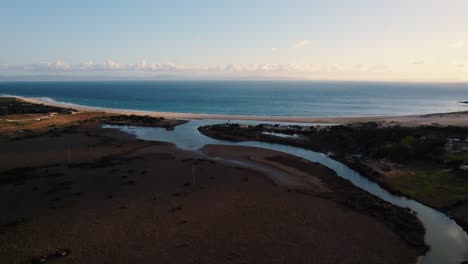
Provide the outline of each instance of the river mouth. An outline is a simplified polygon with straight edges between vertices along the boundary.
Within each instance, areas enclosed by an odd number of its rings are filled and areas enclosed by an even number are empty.
[[[324,154],[296,147],[270,143],[250,141],[246,142],[232,142],[214,139],[204,136],[198,131],[198,127],[208,125],[222,123],[218,120],[194,120],[178,126],[172,131],[168,131],[162,128],[122,126],[115,126],[105,125],[104,128],[116,128],[122,131],[136,136],[141,139],[148,140],[170,142],[182,149],[197,151],[204,146],[210,144],[244,146],[257,147],[279,151],[298,156],[304,159],[320,163],[334,170],[337,175],[350,181],[356,186],[393,204],[403,207],[407,207],[415,211],[426,229],[425,241],[431,248],[429,252],[424,256],[422,256],[420,262],[428,264],[445,263],[451,263],[458,264],[464,260],[468,260],[468,236],[466,232],[450,218],[444,214],[440,212],[411,199],[404,197],[396,196],[383,189],[375,183],[360,175],[343,164],[332,159]],[[239,121],[239,123],[254,125],[267,122],[249,121]],[[238,122],[234,120],[231,122]]]

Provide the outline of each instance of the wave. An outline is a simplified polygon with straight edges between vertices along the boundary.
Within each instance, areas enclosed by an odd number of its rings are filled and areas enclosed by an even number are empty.
[[[40,102],[52,104],[56,104],[68,106],[85,107],[92,107],[90,106],[81,105],[69,102],[61,101],[59,101],[53,98],[49,97],[23,97],[25,98],[29,98]]]
[[[57,104],[69,106],[86,107],[92,107],[90,106],[81,105],[69,102],[61,101],[59,101],[50,97],[26,97],[24,98],[28,98],[41,102],[53,104]]]
[[[64,102],[59,102],[49,97],[31,97],[32,99],[45,102],[56,103],[66,103]]]

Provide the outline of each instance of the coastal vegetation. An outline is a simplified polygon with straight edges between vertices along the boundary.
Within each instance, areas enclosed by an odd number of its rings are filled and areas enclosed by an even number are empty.
[[[53,113],[70,114],[75,111],[71,108],[66,108],[47,105],[41,104],[32,103],[17,99],[18,98],[6,97],[0,97],[0,116],[23,114],[47,113]]]
[[[141,126],[144,127],[162,127],[168,130],[173,130],[175,126],[188,122],[181,120],[168,120],[162,117],[154,117],[146,115],[131,115],[115,115],[105,116],[101,118],[101,121],[106,124],[115,125]]]
[[[236,124],[224,124],[202,127],[198,129],[205,135],[221,139],[236,141],[255,140],[278,143],[302,147],[325,153],[351,167],[393,193],[408,196],[441,210],[452,216],[466,229],[468,228],[468,173],[467,169],[468,161],[468,144],[467,140],[468,128],[462,127],[452,127],[430,126],[408,127],[385,125],[372,122],[322,127],[316,127],[269,125],[248,126]],[[277,135],[300,135],[295,137],[276,136],[270,133],[280,133]]]
[[[121,125],[152,127],[159,127],[171,130],[176,126],[187,121],[148,116],[130,115],[121,114],[117,115],[103,112],[89,111],[79,111],[69,108],[51,106],[23,101],[16,98],[0,97],[0,131],[0,135],[5,135],[15,140],[33,137],[37,137],[44,134],[53,136],[57,136],[64,132],[73,131],[77,128],[87,124],[98,124]],[[2,113],[8,115],[1,115]]]

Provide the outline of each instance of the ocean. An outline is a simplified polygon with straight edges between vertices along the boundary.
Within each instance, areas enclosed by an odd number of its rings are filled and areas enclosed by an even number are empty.
[[[460,102],[468,100],[468,84],[428,83],[392,83],[370,82],[331,82],[309,81],[102,81],[84,82],[0,82],[0,94],[30,97],[78,105],[108,108],[166,112],[267,116],[354,116],[415,114],[458,111],[468,111],[468,105]]]

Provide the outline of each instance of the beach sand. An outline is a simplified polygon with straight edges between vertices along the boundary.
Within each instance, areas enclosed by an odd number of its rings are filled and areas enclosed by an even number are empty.
[[[142,115],[147,115],[155,117],[162,117],[170,119],[216,119],[225,121],[230,120],[250,120],[274,122],[320,123],[327,124],[347,124],[361,122],[381,122],[385,125],[394,125],[409,126],[430,125],[453,126],[468,126],[468,112],[440,113],[432,114],[410,115],[382,116],[339,117],[287,116],[261,116],[229,115],[201,114],[181,113],[159,112],[149,111],[127,110],[114,109],[90,107],[65,104],[56,102],[42,101],[34,99],[22,97],[15,97],[25,101],[35,103],[41,103],[54,106],[67,107],[71,107],[79,111],[96,112],[104,112],[113,114]]]
[[[311,164],[306,173],[280,160],[290,160],[286,154],[259,149],[248,149],[207,146],[204,152],[224,159],[251,160],[277,171],[302,187],[296,191],[264,172],[234,165],[221,160],[209,160],[195,152],[183,151],[168,143],[143,141],[113,129],[102,129],[98,122],[90,122],[53,135],[44,134],[12,140],[8,135],[0,137],[0,244],[0,263],[19,263],[63,248],[71,250],[71,254],[61,259],[58,263],[415,263],[419,250],[407,244],[381,220],[337,203],[344,195],[318,176],[339,179],[322,166]],[[71,118],[77,115],[63,115]]]

